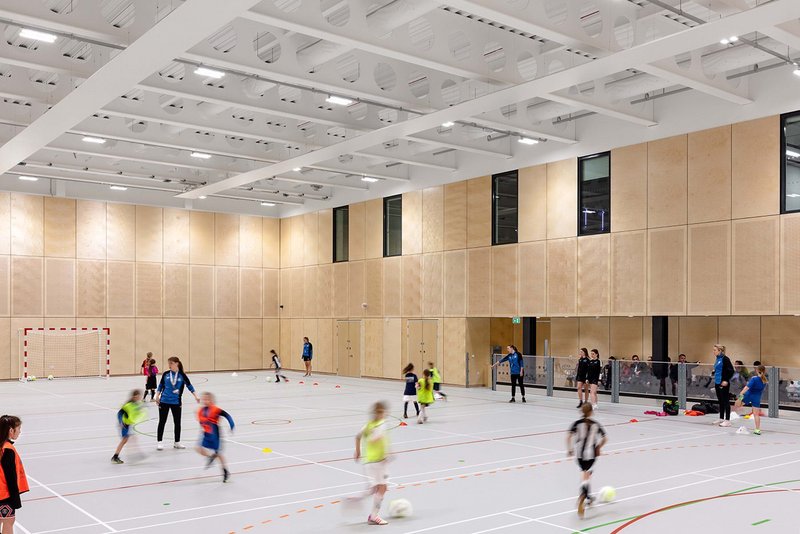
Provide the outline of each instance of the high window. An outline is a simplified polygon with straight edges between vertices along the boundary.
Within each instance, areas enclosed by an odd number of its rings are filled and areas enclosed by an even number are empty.
[[[383,212],[384,248],[384,257],[397,256],[402,255],[402,195],[397,195],[384,198]]]
[[[492,245],[500,245],[518,242],[518,170],[508,172],[492,176]]]
[[[610,199],[611,195],[610,184],[610,152],[600,153],[578,159],[578,186],[579,204],[578,221],[579,235],[590,235],[610,232],[610,210],[611,206]]]
[[[787,213],[800,211],[800,112],[782,115],[781,134],[782,145],[781,186],[781,212]]]
[[[333,262],[340,262],[348,261],[349,257],[349,210],[348,206],[333,208]]]

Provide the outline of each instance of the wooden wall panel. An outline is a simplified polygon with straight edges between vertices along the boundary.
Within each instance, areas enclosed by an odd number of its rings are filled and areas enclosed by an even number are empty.
[[[135,264],[130,262],[113,262],[109,261],[107,264],[107,274],[108,278],[107,291],[108,298],[107,307],[109,317],[127,317],[135,315]]]
[[[213,318],[215,305],[214,292],[215,283],[214,268],[210,266],[206,266],[192,265],[190,272],[190,313],[191,317],[196,317]]]
[[[44,256],[56,257],[75,258],[76,254],[76,231],[77,227],[76,216],[76,201],[71,199],[52,197],[44,197]]]
[[[291,361],[291,368],[296,369],[304,369],[304,365],[301,358],[302,350],[302,337],[309,337],[310,342],[314,344],[316,340],[314,336],[313,332],[307,332],[305,328],[305,321],[302,319],[291,319],[289,322],[289,330],[291,333],[289,340],[288,351],[284,349],[286,359]]]
[[[76,264],[74,259],[66,259],[46,258],[44,262],[45,268],[45,316],[74,317],[76,313]]]
[[[467,248],[490,246],[491,240],[492,222],[491,218],[492,210],[492,176],[484,176],[467,181]]]
[[[165,263],[186,264],[190,263],[191,257],[190,252],[191,236],[191,212],[187,210],[168,208],[164,208],[163,213],[163,260]]]
[[[145,262],[163,262],[163,212],[162,208],[158,208],[145,206],[136,206],[135,217],[135,225],[136,261]]]
[[[553,317],[550,322],[551,336],[551,342],[550,347],[551,355],[555,357],[576,357],[580,347],[580,318],[559,318]]]
[[[263,311],[264,317],[272,317],[276,318],[280,316],[280,311],[279,307],[281,299],[280,286],[280,271],[277,269],[263,269],[263,287],[264,291],[263,302]]]
[[[164,287],[163,291],[164,297],[164,313],[165,317],[189,317],[189,274],[190,266],[181,264],[164,264]]]
[[[112,353],[111,362],[111,375],[139,373],[140,371],[140,363],[144,356],[143,353],[139,359],[136,350],[136,341],[135,334],[136,328],[135,319],[131,318],[121,319],[116,319],[108,318],[106,322],[107,327],[110,328],[111,338],[111,349]],[[139,364],[134,364],[138,357]]]
[[[327,264],[318,266],[318,289],[316,317],[332,317],[333,311],[333,264]]]
[[[6,192],[0,192],[0,254],[9,255],[11,252],[11,217],[10,194]],[[4,347],[3,342],[2,338],[0,338],[0,347]],[[5,335],[0,329],[0,337]]]
[[[238,317],[239,309],[239,303],[238,298],[239,294],[238,279],[239,277],[238,268],[232,267],[217,267],[215,275],[215,317],[220,318],[233,318]]]
[[[680,317],[679,322],[680,341],[679,345],[681,353],[685,353],[687,357],[687,361],[692,362],[698,361],[706,363],[713,363],[714,359],[712,353],[712,349],[714,344],[718,343],[718,322],[716,317]]]
[[[800,328],[800,317],[792,316],[773,317],[765,316],[761,318],[761,361],[766,365],[786,366],[797,367],[797,346],[796,335]]]
[[[800,314],[800,214],[780,216],[781,226],[781,263],[780,278],[781,282],[780,291],[780,310],[782,314]]]
[[[539,317],[547,315],[547,246],[545,241],[519,244],[519,302],[518,307],[520,315],[528,317]]]
[[[687,135],[680,135],[648,143],[648,227],[655,228],[687,223]]]
[[[348,211],[349,233],[348,252],[350,261],[361,260],[365,258],[365,240],[366,206],[364,202],[351,204]]]
[[[77,260],[77,299],[77,315],[81,317],[106,317],[106,265],[105,261],[84,260]]]
[[[78,258],[95,259],[106,259],[107,208],[106,204],[101,202],[77,200],[76,227],[76,249]]]
[[[214,341],[214,369],[217,370],[239,369],[239,319],[216,319],[214,330],[215,334]]]
[[[274,350],[280,355],[280,319],[263,319],[262,324],[262,344],[263,348],[262,353],[262,369],[269,369],[272,365],[271,355],[270,350]]]
[[[205,371],[214,370],[215,328],[215,320],[212,318],[206,318],[198,319],[192,318],[190,321],[190,360],[191,370],[196,371]]]
[[[391,317],[399,317],[402,313],[403,266],[401,257],[392,257],[383,259],[384,283],[383,301],[384,303],[384,316]]]
[[[422,191],[418,190],[402,194],[402,251],[403,255],[420,254],[422,251],[422,221],[423,217],[422,210],[423,196]]]
[[[648,244],[648,315],[682,315],[686,313],[687,265],[687,230],[684,226],[649,231]]]
[[[0,257],[0,316],[10,316],[10,304],[11,290],[10,279],[11,271],[10,256],[5,255]]]
[[[303,226],[304,230],[303,239],[304,249],[303,266],[317,265],[318,261],[318,256],[319,246],[318,242],[319,236],[319,231],[318,216],[316,212],[303,214]]]
[[[462,317],[460,318],[446,318],[443,320],[444,326],[444,346],[449,348],[443,355],[441,372],[445,381],[450,384],[461,385],[465,384],[466,369],[465,368],[466,344],[466,319]]]
[[[731,215],[731,126],[727,125],[717,128],[688,134],[688,220],[690,224],[703,222],[729,220]]]
[[[443,314],[443,253],[430,253],[423,255],[422,272],[422,295],[421,299],[423,317],[441,317]]]
[[[349,304],[348,298],[349,280],[348,281],[349,268],[347,263],[335,263],[333,266],[333,281],[332,306],[333,316],[337,318],[346,318],[348,314]]]
[[[386,378],[397,378],[401,375],[402,365],[402,320],[398,318],[387,319],[383,319],[383,349],[382,376]]]
[[[149,352],[153,352],[155,356],[163,354],[163,320],[160,318],[137,318],[135,321],[135,353],[133,361],[131,362],[134,374],[142,371],[140,367],[143,357]],[[112,344],[114,343],[113,330],[112,332]],[[162,358],[161,364],[163,367],[164,363]]]
[[[509,317],[518,315],[517,299],[518,292],[518,248],[516,244],[492,247],[492,307],[491,316]]]
[[[467,250],[467,317],[490,317],[492,312],[492,251],[490,247]]]
[[[648,143],[643,143],[611,150],[611,227],[612,232],[619,232],[643,229],[647,228],[648,212],[647,208],[648,162]]]
[[[262,263],[264,268],[280,268],[281,264],[281,245],[280,240],[281,236],[280,227],[280,219],[270,218],[262,218]]]
[[[362,376],[375,377],[383,377],[383,319],[368,319],[364,321],[364,363],[362,371]]]
[[[262,321],[259,319],[241,319],[239,322],[239,369],[262,369],[262,364],[263,340]]]
[[[610,252],[611,256],[611,315],[645,315],[647,307],[647,231],[632,231],[634,232],[616,233],[611,234]]]
[[[348,283],[349,287],[348,294],[348,317],[362,317],[365,313],[365,308],[361,305],[366,303],[365,286],[365,266],[364,261],[356,261],[354,262],[348,262],[349,271],[348,274]]]
[[[761,360],[761,318],[757,316],[718,317],[718,341],[726,346],[726,353],[732,361],[741,360],[750,368],[753,361]]]
[[[330,373],[334,372],[334,366],[333,362],[334,356],[334,321],[330,319],[317,319],[317,338],[314,344],[314,350],[315,354],[314,361],[314,370],[319,372]]]
[[[578,315],[605,316],[609,314],[610,306],[610,234],[592,236],[585,236],[578,239],[578,258],[577,281]]]
[[[220,266],[238,266],[240,249],[239,242],[239,233],[240,225],[239,216],[231,214],[215,213],[215,265]]]
[[[422,267],[422,255],[402,256],[402,315],[405,317],[417,317],[421,316]]]
[[[163,321],[163,352],[159,354],[158,365],[160,369],[168,369],[167,359],[174,356],[179,357],[187,371],[193,369],[191,360],[190,343],[190,327],[188,318],[165,318]],[[112,333],[112,345],[114,339]],[[194,384],[196,388],[199,385]]]
[[[366,316],[371,317],[383,317],[383,259],[372,259],[365,262],[365,300],[368,305],[366,312]]]
[[[136,316],[157,317],[162,316],[162,264],[158,263],[136,263]]]
[[[431,252],[439,252],[443,250],[444,244],[444,186],[425,188],[422,192],[422,252],[426,253]]]
[[[467,244],[467,181],[456,182],[444,185],[444,250],[454,250],[466,248]]]
[[[244,267],[261,268],[263,264],[263,243],[264,243],[262,218],[254,216],[240,215],[239,243],[240,249],[239,254],[240,266]]]
[[[779,310],[779,257],[780,253],[779,220],[777,216],[734,221],[732,233],[733,249],[732,274],[732,314],[737,315],[764,315],[777,314]]]
[[[203,265],[214,265],[215,257],[215,227],[214,214],[204,212],[192,211],[190,215],[190,260],[192,264]]]
[[[444,253],[444,279],[443,283],[444,303],[444,316],[465,316],[467,309],[466,303],[467,289],[467,254],[465,250],[457,250]]]
[[[608,317],[584,317],[579,319],[579,343],[580,347],[585,347],[590,350],[597,349],[600,355],[601,360],[605,361],[610,354],[610,322]]]
[[[643,354],[643,317],[611,317],[609,325],[610,338],[609,353],[602,358],[605,362],[608,356],[614,356],[618,359],[628,359],[634,354]]]
[[[279,240],[280,254],[280,269],[291,267],[291,258],[292,234],[293,218],[289,217],[279,220],[280,228]]]
[[[262,298],[263,294],[262,283],[262,270],[255,268],[241,268],[239,271],[240,281],[239,286],[240,297],[239,299],[240,305],[239,318],[262,318]]]
[[[547,239],[553,239],[577,236],[577,159],[574,158],[547,164]]]
[[[280,283],[280,301],[279,303],[281,312],[280,315],[283,318],[293,317],[292,286],[291,269],[287,268],[283,268],[279,271]]]
[[[780,129],[779,116],[775,116],[734,124],[732,128],[732,217],[736,219],[778,214],[780,209]]]
[[[290,227],[290,234],[289,255],[290,253],[289,263],[291,267],[299,267],[303,265],[304,255],[304,235],[303,216],[297,216],[291,218],[293,221]]]
[[[44,206],[43,197],[16,193],[12,193],[10,202],[11,208],[11,254],[15,255],[36,256],[42,256],[44,252]]]
[[[11,319],[7,318],[0,318],[0,346],[2,349],[0,352],[0,379],[19,378],[19,373],[17,372],[18,362],[17,352],[18,354],[17,337],[16,332],[11,332]],[[14,363],[15,370],[12,375],[12,360]],[[7,238],[6,243],[11,241]]]
[[[292,353],[297,350],[293,348],[292,337],[292,320],[283,318],[280,319],[279,336],[280,338],[279,347],[276,347],[277,351],[281,356],[283,368],[294,369],[293,362]]]
[[[383,257],[383,198],[370,200],[365,202],[365,259],[373,259]],[[331,238],[330,232],[328,236],[329,242]]]
[[[134,261],[136,256],[136,206],[121,204],[109,203],[106,205],[107,237],[106,244],[107,258],[111,260]]]
[[[316,317],[319,315],[318,306],[318,301],[320,297],[319,280],[319,270],[316,265],[303,268],[303,285],[304,285],[302,315],[304,317]]]
[[[689,226],[688,267],[688,314],[693,315],[726,315],[730,314],[731,264],[730,242],[731,238],[731,228],[730,221]]]
[[[487,384],[488,376],[489,354],[490,318],[466,318],[466,350],[470,355],[469,380],[470,386],[479,386]]]
[[[289,317],[302,317],[303,311],[305,290],[304,283],[304,268],[295,268],[290,270],[291,296],[291,307],[289,310]]]
[[[332,209],[326,209],[318,212],[318,262],[321,264],[332,263]],[[382,248],[381,253],[382,256]]]
[[[547,165],[541,165],[518,169],[518,207],[519,211],[518,228],[518,242],[536,241],[546,239],[547,235]]]
[[[559,240],[552,240],[547,242],[547,252],[548,264],[547,268],[548,290],[548,316],[572,316],[576,314],[577,308],[577,237]]]

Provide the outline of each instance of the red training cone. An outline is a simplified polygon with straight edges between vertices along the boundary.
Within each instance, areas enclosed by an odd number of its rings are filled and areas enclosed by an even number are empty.
[[[635,419],[632,419],[628,422],[633,423],[637,423],[638,421],[638,420],[634,418]]]
[[[407,423],[403,422],[400,422],[399,426],[403,427],[404,426],[408,426]]]
[[[299,381],[299,384],[304,384],[304,381]]]
[[[313,383],[314,386],[318,386],[319,384],[316,382]]]
[[[335,388],[341,388],[341,386],[340,385],[336,385]]]

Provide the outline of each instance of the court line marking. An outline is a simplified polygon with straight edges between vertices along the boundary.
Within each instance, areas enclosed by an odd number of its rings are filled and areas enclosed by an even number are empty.
[[[28,474],[28,479],[39,485],[41,487],[55,496],[60,500],[77,510],[96,522],[98,524],[106,528],[111,532],[117,532],[117,530],[112,527],[81,507],[71,501],[51,488],[32,477]]]
[[[24,527],[19,521],[15,521],[14,526],[15,528],[19,528],[23,533],[24,534],[32,534],[29,530]]]

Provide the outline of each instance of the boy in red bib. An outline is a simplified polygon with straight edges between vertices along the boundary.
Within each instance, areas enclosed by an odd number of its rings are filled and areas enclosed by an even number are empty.
[[[207,467],[211,466],[215,460],[219,460],[223,469],[223,482],[227,482],[230,475],[224,458],[221,453],[221,441],[219,423],[220,417],[224,417],[228,422],[232,431],[235,425],[231,416],[219,407],[215,405],[215,399],[213,394],[206,392],[202,394],[201,401],[203,406],[198,410],[198,420],[200,424],[202,432],[202,437],[200,442],[196,448],[197,452],[208,459]]]

